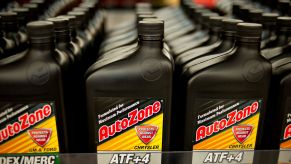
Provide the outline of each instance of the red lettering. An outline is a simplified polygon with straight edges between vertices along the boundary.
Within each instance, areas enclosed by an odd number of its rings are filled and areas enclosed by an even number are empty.
[[[196,134],[196,141],[198,141],[205,138],[206,136],[206,126],[201,126],[197,129]]]
[[[244,116],[243,111],[238,111],[236,115],[236,122],[238,122],[242,120],[243,118],[243,114]]]
[[[227,119],[221,119],[220,121],[216,121],[212,124],[206,127],[205,125],[198,127],[198,129],[196,131],[196,142],[207,137],[205,136],[210,136],[214,134],[212,133],[217,133],[220,131],[224,130],[224,129],[233,125],[236,123],[244,120],[251,115],[256,113],[259,108],[259,104],[258,102],[254,102],[251,106],[248,106],[243,109],[238,111],[236,110],[233,111],[227,114],[228,121]],[[291,124],[289,128],[287,131],[287,134],[285,131],[285,139],[287,135],[287,137],[291,137]]]
[[[161,103],[158,101],[156,101],[153,105],[153,111],[154,113],[158,113],[161,109]]]
[[[251,106],[251,112],[252,114],[257,112],[257,111],[259,107],[259,103],[258,102],[254,102]]]
[[[214,130],[212,131],[217,132],[219,131],[219,123],[220,122],[216,121],[214,123]]]
[[[138,113],[138,109],[136,109],[132,111],[128,114],[128,116],[130,119],[129,123],[130,122],[129,124],[132,125],[136,124],[138,122],[137,118],[136,118]]]
[[[28,114],[27,113],[23,115],[18,118],[21,124],[21,130],[24,130],[28,128],[29,127],[28,120]]]
[[[231,112],[227,115],[228,120],[227,125],[228,127],[236,123],[235,118],[235,116],[237,112],[236,110]]]
[[[99,130],[98,135],[99,133],[99,141],[103,141],[103,140],[108,138],[109,136],[108,131],[108,127],[104,125],[105,126],[102,126]]]
[[[127,118],[123,118],[125,119],[122,119],[121,125],[122,129],[125,129],[129,127],[129,123]]]
[[[47,117],[51,115],[52,111],[51,106],[50,105],[46,105],[43,107],[43,111],[44,117]]]
[[[144,110],[140,110],[138,113],[138,121],[141,121],[145,119],[145,111]]]
[[[4,129],[0,130],[0,143],[4,140],[6,140],[15,135],[29,128],[33,125],[41,121],[47,117],[49,117],[51,114],[52,113],[51,108],[49,105],[46,105],[42,108],[35,111],[35,112],[30,114],[26,113],[18,117],[18,122],[15,122],[11,124],[6,125],[6,126]]]
[[[227,124],[227,120],[225,119],[223,119],[220,121],[219,128],[221,130],[225,129],[225,128]]]
[[[120,132],[127,129],[128,128],[137,124],[137,123],[142,121],[150,117],[155,113],[158,113],[161,109],[161,103],[158,101],[152,104],[154,105],[149,105],[143,109],[140,110],[136,109],[128,113],[128,118],[123,118],[122,120],[118,120],[116,121],[111,125],[109,127],[104,125],[98,131],[99,138],[99,142],[101,142],[106,139],[110,137],[110,136],[114,136],[117,132]]]

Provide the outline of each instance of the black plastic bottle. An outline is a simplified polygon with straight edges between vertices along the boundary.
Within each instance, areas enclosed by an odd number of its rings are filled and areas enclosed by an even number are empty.
[[[18,22],[19,26],[19,32],[18,32],[20,36],[20,43],[25,44],[27,44],[26,47],[28,44],[28,36],[27,32],[26,25],[30,20],[29,16],[30,12],[29,14],[29,9],[25,8],[15,8],[14,10],[13,8],[13,12],[17,13]]]
[[[119,31],[122,30],[122,32],[125,28],[127,30],[129,27],[130,29],[136,26],[136,20],[132,19],[134,20],[129,20],[120,24],[121,25],[118,25],[112,29],[108,32],[107,31],[107,35],[111,35],[111,32],[114,36],[115,34],[116,33],[120,34]],[[151,12],[152,15],[151,7],[152,9],[152,5],[150,3],[146,3],[142,2],[143,3],[136,3],[135,7],[136,11],[136,13],[139,13],[140,11],[145,12]]]
[[[196,27],[194,32],[188,35],[185,35],[178,38],[176,38],[173,40],[169,40],[167,41],[171,47],[178,47],[182,45],[186,44],[190,42],[195,41],[203,36],[207,35],[208,29],[208,27],[206,27],[204,22],[202,20],[202,14],[207,13],[213,13],[208,10],[203,9],[199,8],[197,9],[193,9],[193,16],[192,21],[194,22],[195,26]],[[213,14],[213,16],[218,16],[217,14]]]
[[[105,39],[102,43],[100,47],[100,52],[98,53],[104,53],[106,52],[108,48],[104,48],[107,46],[110,46],[116,42],[124,42],[124,40],[134,40],[136,38],[137,34],[137,29],[136,31],[137,25],[136,25],[138,22],[140,13],[137,13],[136,17],[136,24],[131,27],[130,28],[132,29],[127,32],[123,32],[122,34],[118,34],[118,35],[114,33],[114,35],[110,35],[107,37]],[[153,15],[152,12],[146,12],[145,14],[143,11],[141,15]]]
[[[24,39],[26,38],[21,38],[21,34],[19,33],[17,13],[11,12],[2,12],[4,13],[0,13],[0,15],[2,19],[1,23],[4,33],[4,37],[9,39],[13,40],[13,41],[15,45],[15,51],[14,49],[15,54],[11,54],[11,55],[15,55],[18,53],[20,53],[27,49],[28,44],[27,40]]]
[[[13,40],[9,38],[5,37],[5,35],[2,29],[2,26],[0,26],[0,38],[1,42],[0,40],[1,47],[0,45],[1,49],[1,56],[0,58],[2,59],[16,54],[17,52],[16,45],[14,41],[15,40]],[[0,15],[0,24],[2,21],[2,19]]]
[[[76,24],[76,16],[65,15],[62,15],[57,17],[57,18],[61,18],[68,19],[69,23],[69,29],[70,35],[69,33],[70,39],[70,45],[72,46],[71,48],[74,55],[75,64],[77,64],[81,61],[82,55],[82,50],[84,47],[84,41],[77,35]]]
[[[64,18],[49,18],[48,21],[54,22],[56,41],[56,47],[57,51],[59,51],[63,58],[65,63],[66,60],[69,64],[66,70],[63,71],[63,82],[65,106],[67,117],[68,132],[69,152],[72,153],[80,153],[85,152],[85,146],[82,141],[87,139],[87,134],[86,125],[87,127],[86,118],[87,115],[85,111],[86,110],[80,111],[82,107],[79,105],[81,101],[81,94],[77,88],[81,88],[78,81],[81,77],[79,77],[77,72],[78,70],[75,59],[78,54],[74,54],[73,49],[74,47],[70,40],[69,25],[69,20]],[[78,128],[79,133],[75,133]],[[78,119],[79,121],[75,121]]]
[[[187,53],[193,49],[204,46],[211,45],[216,42],[219,41],[220,36],[220,32],[217,27],[217,24],[216,24],[210,18],[213,17],[217,17],[217,14],[213,13],[203,13],[202,16],[201,20],[203,23],[204,29],[201,31],[197,32],[198,37],[197,37],[191,42],[186,43],[176,47],[173,47],[173,51],[176,59],[179,55],[183,55],[186,53]],[[213,22],[213,24],[215,24],[215,26],[211,26],[211,22]]]
[[[138,39],[137,28],[138,22],[144,19],[155,18],[157,17],[153,15],[138,15],[137,18],[136,27],[133,29],[130,30],[132,31],[127,33],[128,34],[130,34],[132,35],[125,35],[126,37],[121,38],[118,40],[114,42],[111,42],[105,45],[101,48],[99,52],[101,55],[105,53],[115,49],[119,47],[136,43]],[[135,31],[134,33],[131,34],[131,32],[133,31]]]
[[[7,59],[1,59],[0,76],[1,81],[0,84],[1,113],[6,110],[9,114],[14,113],[13,119],[9,119],[1,123],[1,127],[4,127],[4,131],[13,124],[13,129],[7,139],[7,134],[4,142],[1,137],[1,150],[5,150],[6,145],[13,139],[22,138],[22,142],[15,142],[9,153],[22,153],[22,155],[42,154],[52,156],[56,159],[59,158],[58,153],[67,153],[67,138],[63,96],[61,69],[54,56],[55,52],[53,24],[50,22],[42,21],[30,22],[27,26],[31,45],[29,51],[21,58],[12,62],[6,62]],[[45,142],[41,142],[38,138],[38,134],[41,134],[45,136]],[[20,123],[24,121],[28,123],[20,125]],[[20,148],[24,149],[20,152]]]
[[[263,55],[266,59],[270,59],[275,57],[282,53],[283,50],[286,46],[287,48],[289,43],[290,43],[291,37],[290,33],[291,25],[291,17],[278,17],[277,22],[276,37],[277,35],[276,39],[271,41],[267,43],[265,47],[262,51],[262,57]]]
[[[262,17],[262,21],[263,29],[262,36],[261,49],[265,49],[266,45],[273,40],[277,39],[276,38],[276,29],[277,19],[279,16],[278,14],[274,13],[263,13]]]
[[[223,21],[224,17],[210,17],[208,26],[211,28],[209,32],[209,34],[210,38],[204,43],[200,46],[196,48],[186,51],[186,52],[179,55],[175,58],[175,63],[180,66],[196,58],[214,50],[219,47],[222,43],[221,33],[222,31],[222,19]]]
[[[269,144],[263,142],[265,137],[264,128],[269,85],[271,76],[271,64],[260,55],[260,42],[262,26],[258,24],[248,23],[239,23],[237,27],[237,50],[224,61],[203,69],[198,72],[194,66],[189,69],[188,79],[186,85],[186,106],[184,142],[184,146],[185,150],[213,150],[238,149],[242,150],[249,149],[262,149],[263,145]],[[241,137],[240,133],[246,134]]]
[[[54,26],[55,33],[56,49],[61,51],[64,53],[63,57],[67,60],[63,62],[65,62],[68,64],[68,68],[66,69],[70,69],[70,68],[75,62],[75,55],[73,52],[73,47],[71,43],[70,42],[70,37],[69,24],[69,20],[64,18],[50,18],[46,20],[52,22],[53,22]]]
[[[92,50],[92,43],[93,39],[91,34],[87,31],[84,21],[85,13],[83,12],[74,12],[72,11],[67,13],[69,14],[67,15],[76,16],[77,35],[82,39],[84,44],[83,47],[84,47],[82,51],[82,59],[81,63],[82,67],[81,69],[85,72],[85,70],[93,63],[91,62],[95,62],[96,59],[94,58],[97,58],[97,52],[91,52]]]
[[[281,16],[288,16],[290,8],[290,1],[288,0],[278,0],[278,4],[277,8],[279,13],[280,13]]]
[[[281,74],[281,77],[279,89],[279,95],[277,107],[278,111],[277,112],[279,116],[276,121],[275,125],[277,125],[281,128],[279,132],[278,130],[276,135],[280,137],[274,139],[277,139],[276,144],[280,144],[280,150],[282,150],[279,155],[279,159],[281,159],[280,157],[289,157],[291,147],[290,146],[290,136],[291,138],[290,129],[290,112],[291,114],[290,107],[290,95],[291,77],[290,72],[291,64],[290,57],[288,60],[288,64],[281,65],[281,68],[277,68],[277,72]],[[288,162],[288,158],[287,160],[281,162]]]
[[[218,56],[225,56],[231,53],[231,51],[235,50],[235,42],[236,26],[238,23],[242,23],[242,21],[241,20],[233,19],[225,19],[223,20],[222,31],[222,35],[221,37],[222,41],[220,45],[216,48],[209,50],[203,51],[203,48],[201,51],[197,51],[196,54],[191,55],[193,56],[191,60],[184,60],[186,61],[181,60],[180,63],[176,63],[175,68],[174,76],[173,99],[173,110],[171,122],[175,122],[176,126],[174,128],[173,126],[172,135],[172,139],[171,143],[174,148],[174,150],[183,150],[182,144],[183,138],[184,137],[180,135],[176,132],[178,131],[182,132],[181,131],[180,127],[185,126],[182,124],[184,123],[179,121],[179,118],[184,117],[185,114],[183,110],[176,110],[183,106],[184,102],[181,98],[183,93],[180,86],[182,85],[180,81],[180,77],[181,77],[183,72],[184,72],[190,67],[211,59],[215,58]]]
[[[197,55],[193,55],[193,57],[185,58],[184,59],[180,61],[183,66],[183,72],[189,68],[190,67],[197,64],[202,61],[208,59],[212,58],[216,56],[219,56],[228,54],[235,49],[235,41],[236,29],[236,25],[243,22],[242,20],[234,19],[224,19],[222,22],[222,31],[221,40],[222,40],[221,44],[217,47],[208,52],[206,49],[206,52],[200,51],[202,53],[197,53]],[[209,56],[209,58],[208,58],[205,56]],[[200,57],[201,59],[200,61],[199,59]],[[195,59],[197,59],[199,60],[195,60]],[[203,56],[203,60],[202,58]]]
[[[89,142],[93,152],[97,152],[123,150],[135,150],[144,151],[143,147],[137,147],[148,144],[154,146],[149,151],[165,151],[169,150],[170,128],[172,73],[173,67],[171,63],[165,56],[162,51],[163,45],[163,37],[164,29],[163,22],[159,21],[141,21],[138,28],[140,32],[139,39],[139,48],[125,59],[115,62],[86,75],[86,81],[87,101],[89,117],[90,137]],[[153,134],[152,141],[146,140],[144,135],[141,134],[146,131]],[[133,122],[129,122],[129,117],[138,118]],[[110,146],[112,141],[120,146]],[[112,130],[109,136],[109,126]],[[133,117],[135,114],[140,115],[137,117]],[[118,117],[113,117],[118,113]],[[113,130],[112,127],[119,128]],[[120,123],[124,124],[120,127]],[[130,136],[130,141],[127,140]]]
[[[39,14],[39,8],[38,4],[32,3],[27,3],[23,5],[24,8],[28,8],[30,11],[31,16],[30,14],[31,21],[32,20],[38,20]]]

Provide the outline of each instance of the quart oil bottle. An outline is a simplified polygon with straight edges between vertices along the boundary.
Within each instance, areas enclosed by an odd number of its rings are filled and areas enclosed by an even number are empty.
[[[0,28],[0,46],[2,50],[1,51],[1,56],[0,58],[2,59],[16,54],[17,52],[16,45],[13,39],[9,38],[7,38],[5,33],[3,32],[2,27],[1,25]],[[2,17],[0,17],[0,24],[2,21]]]
[[[279,16],[278,14],[274,13],[263,13],[262,17],[262,21],[263,29],[262,36],[261,49],[265,49],[265,46],[271,41],[276,39],[276,29],[277,19]]]
[[[184,149],[190,151],[213,150],[217,151],[226,150],[247,150],[262,149],[264,145],[269,143],[263,142],[267,134],[264,132],[265,126],[266,106],[267,102],[269,85],[271,76],[271,64],[260,55],[260,42],[262,26],[258,24],[248,23],[239,23],[237,27],[237,35],[236,39],[237,48],[235,52],[226,59],[213,65],[209,66],[201,64],[199,72],[195,66],[189,67],[188,75],[188,79],[185,84],[186,100],[185,130],[184,137]]]
[[[164,25],[162,21],[141,21],[139,24],[139,45],[138,49],[126,58],[107,65],[90,73],[87,72],[86,79],[87,102],[89,117],[89,144],[91,147],[91,151],[99,153],[105,152],[132,151],[156,151],[169,150],[170,125],[172,82],[172,78],[173,68],[172,64],[163,53],[163,41]],[[161,159],[156,159],[159,164]],[[146,133],[150,135],[144,135]]]
[[[175,57],[179,56],[180,55],[198,47],[207,45],[212,44],[218,40],[220,33],[217,32],[216,27],[211,27],[210,24],[211,20],[209,18],[219,16],[215,13],[210,13],[206,11],[207,12],[201,12],[201,18],[202,28],[201,30],[196,32],[196,38],[195,36],[192,42],[188,42],[177,46],[173,46],[173,50]]]
[[[31,46],[27,53],[21,58],[8,62],[3,59],[1,60],[0,75],[0,99],[1,103],[0,144],[0,153],[3,154],[21,155],[25,158],[38,154],[37,156],[47,157],[45,163],[52,160],[56,161],[60,160],[58,154],[67,152],[67,138],[63,96],[61,69],[54,57],[55,50],[54,37],[54,32],[53,23],[45,21],[30,22],[27,26]]]
[[[25,39],[21,37],[23,35],[20,35],[19,30],[18,22],[17,13],[13,12],[2,12],[0,15],[2,19],[1,23],[4,33],[4,37],[8,39],[13,41],[15,46],[13,50],[15,53],[10,55],[15,55],[24,51],[27,49],[28,43]]]
[[[181,92],[181,85],[184,85],[180,82],[180,78],[186,70],[192,66],[199,65],[197,64],[202,63],[205,61],[210,60],[218,56],[225,56],[229,54],[235,50],[235,39],[237,24],[244,22],[236,19],[224,19],[222,23],[222,37],[221,35],[222,42],[217,48],[213,49],[209,49],[197,51],[192,54],[192,59],[188,58],[190,60],[181,60],[184,62],[176,63],[175,68],[174,75],[173,98],[173,109],[185,109],[183,107],[185,103],[184,101],[181,101],[181,96],[186,93]],[[181,132],[182,130],[180,127],[184,126],[182,122],[178,120],[185,115],[185,110],[172,110],[172,117],[171,121],[177,126],[173,126],[172,132],[171,143],[175,151],[176,150],[183,150],[182,144],[183,140],[183,136],[176,132]]]
[[[272,139],[274,142],[270,143],[272,149],[281,150],[278,154],[273,153],[270,160],[273,162],[269,164],[274,164],[278,163],[278,158],[280,162],[284,162],[288,163],[289,159],[291,146],[290,142],[291,134],[291,128],[290,119],[291,115],[290,106],[290,92],[289,94],[290,86],[290,82],[291,60],[290,56],[282,59],[276,60],[271,61],[273,69],[272,86],[270,90],[270,99],[272,99],[272,104],[270,103],[269,109],[276,109],[276,113],[270,114],[269,119],[269,124],[273,127],[269,129],[270,135],[268,139]]]
[[[277,26],[276,35],[276,39],[273,40],[267,43],[265,47],[262,51],[262,56],[266,58],[266,59],[270,59],[274,58],[278,56],[282,53],[284,49],[289,47],[290,40],[291,34],[290,36],[291,24],[291,17],[278,17],[277,20]]]

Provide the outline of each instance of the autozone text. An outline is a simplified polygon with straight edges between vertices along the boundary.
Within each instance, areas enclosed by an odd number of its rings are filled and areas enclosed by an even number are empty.
[[[18,117],[18,121],[15,122],[11,124],[6,125],[6,127],[0,130],[0,143],[4,141],[10,139],[8,138],[12,137],[36,124],[36,123],[40,122],[51,115],[52,111],[52,109],[50,105],[45,105],[40,109],[36,110],[35,112],[30,114],[28,113],[26,113]]]
[[[258,102],[254,102],[252,105],[248,106],[243,109],[238,111],[237,110],[231,111],[233,112],[228,113],[227,118],[221,119],[220,121],[216,121],[212,124],[208,126],[200,126],[196,131],[196,141],[202,140],[208,136],[210,136],[214,133],[216,133],[225,129],[235,124],[244,120],[252,115],[256,113],[259,108],[259,104]]]
[[[104,125],[100,128],[98,132],[99,136],[99,142],[100,142],[110,137],[115,135],[118,131],[119,132],[123,131],[132,126],[160,112],[161,108],[161,104],[159,101],[155,101],[153,104],[148,106],[143,109],[140,110],[136,109],[128,113],[128,118],[123,118],[122,120],[118,120],[113,123],[112,125],[108,126]]]

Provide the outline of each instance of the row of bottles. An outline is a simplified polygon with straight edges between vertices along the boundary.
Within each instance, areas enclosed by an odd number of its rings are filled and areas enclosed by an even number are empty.
[[[101,44],[98,60],[86,72],[86,88],[89,119],[90,137],[91,145],[96,144],[92,149],[98,152],[111,151],[149,150],[156,151],[195,151],[214,150],[218,151],[229,150],[260,150],[287,149],[290,141],[288,126],[288,88],[287,84],[288,80],[280,76],[288,77],[287,72],[289,62],[288,55],[290,17],[285,17],[281,10],[278,14],[270,11],[277,11],[254,2],[238,1],[234,3],[234,13],[231,17],[223,16],[190,1],[183,0],[180,8],[174,7],[168,7],[153,12],[150,4],[140,3],[136,6],[136,20],[126,21],[116,28],[106,33],[105,38]],[[143,29],[146,24],[153,24],[162,20],[164,24],[163,38],[156,33],[157,25],[147,29],[149,33],[145,36]],[[258,163],[276,163],[279,156],[265,157],[256,154],[251,162]],[[191,163],[196,160],[192,155],[170,161],[166,158],[162,158],[162,163]],[[165,59],[155,56],[158,49],[164,53]],[[158,109],[162,108],[162,114],[149,110],[155,108],[155,104]],[[135,116],[139,119],[131,124],[130,118]],[[166,62],[171,65],[168,69],[164,68]],[[145,145],[151,147],[146,149]],[[163,129],[161,133],[158,129]]]
[[[290,115],[288,110],[289,98],[289,34],[291,30],[291,19],[281,12],[269,13],[275,9],[264,6],[262,2],[236,1],[233,6],[233,16],[227,17],[194,3],[190,0],[183,0],[180,7],[167,7],[155,11],[150,3],[136,3],[135,19],[126,21],[110,31],[105,28],[106,13],[100,9],[98,1],[55,1],[51,3],[31,0],[20,7],[8,7],[9,11],[0,13],[1,20],[0,49],[0,154],[43,153],[54,155],[58,153],[94,153],[126,151],[155,152],[167,151],[238,150],[265,150],[290,148]],[[191,155],[169,160],[166,154],[157,158],[158,163],[192,163],[196,159]],[[253,163],[276,163],[277,157],[270,159],[255,154]]]
[[[291,84],[289,82],[290,77],[289,76],[290,72],[289,67],[290,41],[291,17],[288,17],[290,8],[290,1],[278,1],[278,5],[277,12],[269,13],[262,7],[256,8],[256,2],[238,2],[234,3],[233,10],[234,17],[240,18],[247,21],[263,24],[263,29],[261,43],[260,47],[262,56],[269,61],[272,67],[272,75],[270,83],[266,113],[265,122],[264,121],[265,126],[264,130],[267,135],[268,136],[263,138],[263,142],[269,144],[263,144],[261,149],[273,149],[277,150],[290,149],[290,124],[289,115],[290,111],[288,107],[289,101],[288,88]]]
[[[1,57],[0,64],[0,87],[1,92],[0,96],[1,102],[0,154],[16,154],[21,153],[25,156],[29,153],[38,153],[46,155],[52,155],[59,159],[58,153],[82,153],[89,152],[87,114],[86,109],[84,75],[88,67],[97,59],[99,46],[104,34],[105,22],[105,13],[100,9],[98,1],[35,1],[33,0],[18,7],[15,6],[5,9],[6,11],[0,13],[1,31],[0,53]],[[22,142],[15,142],[18,138]]]

